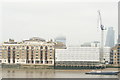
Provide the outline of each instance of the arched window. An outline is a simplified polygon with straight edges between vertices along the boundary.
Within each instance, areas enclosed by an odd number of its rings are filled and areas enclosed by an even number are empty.
[[[40,49],[43,49],[43,46],[41,46]]]
[[[29,49],[28,45],[27,48],[28,49]]]
[[[15,47],[13,47],[13,50],[15,50]]]
[[[9,45],[8,50],[10,50],[10,46]]]
[[[45,46],[45,50],[46,49],[49,47]]]

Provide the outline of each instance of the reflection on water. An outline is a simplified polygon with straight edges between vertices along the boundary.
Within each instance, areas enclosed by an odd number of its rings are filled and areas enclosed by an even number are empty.
[[[2,77],[5,78],[118,78],[118,76],[116,75],[90,75],[84,73],[89,71],[81,70],[48,70],[40,69],[42,70],[36,69],[2,69]]]

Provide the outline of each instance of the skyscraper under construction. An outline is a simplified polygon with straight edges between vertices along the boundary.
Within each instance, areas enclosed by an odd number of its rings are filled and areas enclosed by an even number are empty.
[[[114,38],[116,37],[114,36],[115,30],[114,32],[113,27],[109,27],[107,33],[105,46],[109,47],[113,47],[115,43]]]

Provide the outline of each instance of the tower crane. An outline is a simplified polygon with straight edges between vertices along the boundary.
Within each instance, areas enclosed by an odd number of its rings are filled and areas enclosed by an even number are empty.
[[[101,30],[101,41],[100,54],[99,59],[100,57],[100,63],[104,63],[106,61],[103,59],[104,49],[104,30],[106,30],[106,29],[102,23],[102,20],[100,10],[98,10],[99,20],[99,26]]]

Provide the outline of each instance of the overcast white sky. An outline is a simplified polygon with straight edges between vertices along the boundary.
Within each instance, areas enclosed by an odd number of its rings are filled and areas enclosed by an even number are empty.
[[[84,43],[82,42],[86,42],[100,40],[100,28],[96,28],[98,27],[97,22],[98,18],[98,14],[97,11],[100,10],[101,10],[102,20],[106,28],[110,27],[114,27],[116,39],[114,40],[117,41],[118,20],[118,0],[103,0],[105,1],[97,0],[80,0],[82,1],[76,0],[56,0],[58,1],[53,0],[47,1],[49,0],[39,0],[41,1],[35,0],[29,0],[31,1],[25,0],[3,0],[2,2],[1,0],[0,11],[0,20],[1,24],[0,29],[0,37],[1,37],[0,41],[6,41],[10,38],[12,38],[16,40],[16,41],[20,41],[24,39],[28,39],[32,37],[40,37],[46,39],[54,38],[60,35],[66,36],[67,40],[67,43],[71,45],[72,44],[76,44],[78,45]]]

